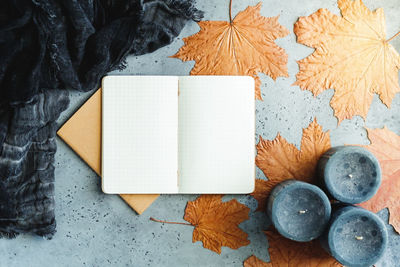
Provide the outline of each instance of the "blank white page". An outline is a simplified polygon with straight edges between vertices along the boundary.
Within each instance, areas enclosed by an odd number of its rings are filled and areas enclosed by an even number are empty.
[[[105,193],[178,193],[177,182],[178,158],[177,152],[178,142],[178,77],[164,76],[106,76],[102,82],[102,166],[102,188]]]
[[[178,145],[179,155],[179,193],[249,193],[254,190],[255,170],[255,104],[254,79],[247,76],[187,76],[179,78],[179,141]]]

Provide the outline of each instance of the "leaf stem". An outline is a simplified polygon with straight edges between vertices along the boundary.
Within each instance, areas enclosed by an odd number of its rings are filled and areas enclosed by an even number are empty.
[[[232,0],[230,0],[229,7],[229,21],[231,25],[232,23],[232,17],[231,13],[232,7]]]
[[[150,217],[150,220],[156,222],[171,224],[175,224],[184,225],[193,226],[192,224],[179,222],[170,222],[156,219],[152,217]]]
[[[388,42],[392,41],[394,39],[398,36],[400,35],[400,31],[397,33],[389,39],[386,41]]]

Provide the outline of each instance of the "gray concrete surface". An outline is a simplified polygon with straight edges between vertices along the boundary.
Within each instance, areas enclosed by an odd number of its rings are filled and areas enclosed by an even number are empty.
[[[58,231],[53,239],[48,241],[32,236],[21,236],[14,240],[0,240],[0,267],[24,266],[242,266],[242,261],[253,254],[264,260],[269,260],[267,238],[260,232],[270,224],[265,215],[259,212],[255,213],[256,201],[248,196],[234,196],[241,202],[252,208],[250,219],[239,226],[249,234],[251,242],[249,246],[234,250],[224,247],[220,255],[203,248],[200,242],[192,243],[192,227],[180,225],[165,225],[149,221],[149,216],[172,221],[183,221],[184,208],[188,200],[193,200],[197,196],[181,195],[162,195],[142,216],[137,216],[118,196],[104,195],[100,188],[100,179],[74,153],[67,145],[58,139],[58,151],[56,157],[56,215]],[[290,35],[277,41],[289,54],[289,78],[279,78],[275,81],[261,73],[263,102],[257,100],[257,135],[272,140],[278,132],[290,142],[299,146],[303,129],[316,117],[325,130],[331,130],[332,146],[347,143],[368,144],[364,127],[379,128],[385,125],[400,135],[400,95],[396,96],[389,110],[375,97],[366,121],[359,117],[344,121],[339,127],[329,103],[334,91],[328,90],[315,98],[307,91],[302,91],[298,86],[291,86],[299,69],[296,61],[310,54],[313,50],[294,42],[293,25],[299,16],[307,16],[323,6],[338,14],[336,0],[284,0],[280,1],[265,0],[261,12],[265,16],[280,16],[279,22],[292,31]],[[181,39],[198,31],[199,27],[194,23],[190,23],[174,43],[149,55],[128,58],[128,67],[121,74],[138,74],[187,75],[195,63],[170,58],[183,44]],[[400,2],[396,0],[366,0],[366,5],[370,8],[384,7],[386,16],[388,37],[400,30]],[[228,0],[198,0],[198,7],[206,12],[205,20],[228,20]],[[396,235],[389,224],[390,247],[385,256],[377,266],[400,266],[400,235]],[[59,119],[61,125],[93,92],[84,94],[71,92],[71,107]],[[233,13],[243,10],[246,6],[255,4],[259,1],[233,0]],[[378,213],[387,223],[388,217],[387,209]],[[400,51],[400,37],[391,43]],[[264,177],[258,170],[257,177]]]

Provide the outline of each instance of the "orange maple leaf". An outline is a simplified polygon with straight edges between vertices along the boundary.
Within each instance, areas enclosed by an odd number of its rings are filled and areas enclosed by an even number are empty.
[[[238,227],[240,223],[250,218],[249,217],[250,208],[240,203],[235,199],[226,202],[222,202],[223,195],[202,195],[193,201],[188,201],[185,211],[184,219],[190,223],[174,222],[163,221],[152,218],[150,220],[163,223],[174,224],[187,225],[195,227],[193,233],[192,242],[200,241],[203,243],[203,247],[211,250],[219,254],[221,253],[221,247],[226,246],[236,250],[240,247],[249,245],[250,241],[247,239],[248,235]]]
[[[184,219],[194,226],[195,226],[193,233],[193,243],[197,241],[202,241],[203,247],[211,250],[219,254],[221,253],[221,246],[226,246],[235,249],[250,244],[250,241],[247,239],[248,235],[238,227],[238,225],[249,218],[249,213],[250,209],[246,206],[240,203],[235,199],[226,202],[222,202],[223,195],[202,195],[193,201],[189,201],[186,206]]]
[[[371,145],[366,146],[379,160],[382,171],[382,183],[376,195],[366,202],[359,205],[374,212],[377,212],[385,208],[388,208],[390,213],[389,222],[395,229],[400,234],[400,137],[386,128],[380,129],[368,129],[368,136],[371,142]]]
[[[335,89],[335,93],[331,101],[331,105],[340,123],[344,119],[348,119],[355,115],[359,115],[366,118],[374,93],[378,94],[383,103],[389,106],[395,94],[400,91],[398,80],[398,71],[400,67],[400,55],[389,43],[397,34],[388,40],[386,39],[385,22],[383,9],[378,9],[373,12],[366,7],[361,0],[338,0],[338,6],[342,12],[342,17],[333,14],[326,9],[321,9],[307,17],[301,17],[295,25],[294,29],[298,42],[316,49],[313,54],[298,62],[300,68],[295,85],[299,85],[303,89],[309,90],[316,96],[324,90],[331,88]]]
[[[260,15],[261,2],[255,6],[250,6],[243,11],[238,13],[232,22],[222,21],[202,21],[198,23],[201,31],[191,36],[183,39],[186,44],[172,57],[178,58],[184,61],[194,60],[196,62],[194,67],[189,74],[194,75],[248,75],[254,77],[256,81],[256,89],[255,94],[257,99],[261,99],[260,86],[260,80],[256,72],[261,72],[266,74],[275,79],[280,76],[288,77],[287,66],[287,62],[288,56],[284,50],[275,44],[275,39],[284,37],[289,34],[288,30],[279,24],[278,17],[267,18]]]
[[[269,192],[271,191],[275,184],[276,183],[273,183],[269,180],[256,179],[255,182],[255,187],[254,191],[250,195],[254,197],[257,200],[258,204],[256,211],[266,211],[266,203],[268,196]]]
[[[263,261],[256,257],[257,256],[252,255],[243,262],[243,266],[246,267],[266,267],[270,266],[269,263],[267,263]]]
[[[329,132],[323,132],[321,126],[314,120],[307,128],[303,130],[303,135],[301,143],[301,149],[299,150],[292,144],[289,143],[279,135],[273,141],[265,140],[261,137],[257,147],[256,165],[261,169],[269,180],[262,182],[257,178],[255,189],[253,195],[259,202],[259,206],[257,210],[265,210],[265,202],[272,188],[277,184],[288,179],[295,179],[313,183],[316,166],[320,156],[328,150],[331,146]]]
[[[264,232],[268,238],[269,246],[270,263],[266,265],[259,265],[262,266],[266,266],[279,267],[283,266],[292,267],[327,267],[342,266],[322,248],[318,240],[314,240],[310,242],[296,242],[285,238],[274,231],[270,230]]]

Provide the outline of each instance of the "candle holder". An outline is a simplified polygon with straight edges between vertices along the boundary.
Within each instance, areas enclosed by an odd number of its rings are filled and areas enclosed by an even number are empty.
[[[320,179],[322,186],[331,197],[344,203],[353,204],[361,203],[367,201],[375,195],[381,183],[381,169],[378,161],[374,155],[366,149],[359,146],[340,146],[329,149],[320,159],[317,168],[317,173]]]
[[[334,204],[333,209],[332,216],[330,225],[320,239],[322,247],[334,257],[338,261],[342,264],[349,267],[355,267],[370,266],[376,263],[383,255],[388,243],[388,234],[384,222],[375,214],[360,207],[342,204]]]
[[[287,180],[274,187],[269,196],[267,206],[267,213],[277,231],[283,236],[294,241],[305,242],[318,238],[324,231],[329,221],[331,213],[331,206],[328,198],[322,190],[316,186],[304,182],[293,180]]]

